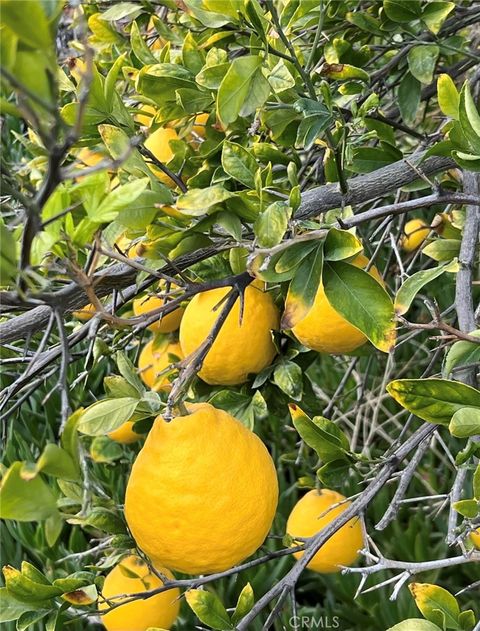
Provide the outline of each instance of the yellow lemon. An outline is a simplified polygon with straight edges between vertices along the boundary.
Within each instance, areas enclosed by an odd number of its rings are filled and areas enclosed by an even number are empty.
[[[138,545],[154,562],[188,574],[207,574],[228,569],[254,553],[263,542],[269,531],[275,514],[278,497],[278,484],[274,463],[263,442],[241,423],[229,414],[206,403],[187,405],[190,414],[165,422],[161,417],[157,417],[142,449],[134,462],[127,486],[125,501],[125,515],[130,530]]]
[[[322,282],[319,287],[312,307],[305,317],[292,328],[295,337],[305,346],[316,351],[333,354],[349,353],[366,343],[367,339],[365,335],[340,315],[329,303],[324,290]],[[363,268],[368,264],[368,258],[361,254],[351,261],[355,266]],[[376,267],[372,267],[369,271],[370,275],[383,285],[383,281]]]
[[[90,167],[95,166],[103,160],[107,158],[98,151],[92,150],[86,147],[84,147],[77,153],[76,158],[80,161],[86,166]]]
[[[124,604],[101,616],[102,622],[107,631],[145,631],[151,627],[160,627],[166,629],[170,629],[178,615],[180,591],[175,588],[155,595],[147,599],[140,599]],[[146,563],[140,557],[133,555],[124,559],[109,572],[105,579],[102,591],[103,598],[110,600],[111,605],[118,604],[122,599],[111,599],[115,596],[136,594],[161,587],[164,583],[156,575],[150,572]],[[158,571],[170,579],[175,578],[167,568],[157,567]],[[99,602],[98,609],[103,612],[111,606],[106,602]]]
[[[175,129],[168,127],[164,127],[158,129],[150,135],[144,143],[146,148],[161,162],[165,165],[173,158],[174,153],[169,144],[171,140],[178,140],[178,135]],[[172,179],[153,164],[149,163],[149,166],[161,182],[174,189],[175,185]]]
[[[152,340],[145,345],[140,354],[138,362],[138,366],[140,373],[140,377],[147,387],[157,390],[170,387],[170,382],[166,375],[159,375],[172,363],[169,355],[183,358],[182,350],[178,343],[171,343],[165,348],[161,348],[154,350]]]
[[[201,113],[203,114],[198,114],[195,118],[194,124],[191,130],[192,139],[196,145],[195,141],[198,141],[198,138],[204,139],[206,135],[206,125],[209,117],[209,113]]]
[[[480,551],[480,528],[476,529],[478,530],[473,531],[470,535],[471,540],[475,547],[479,549]]]
[[[116,239],[115,244],[125,256],[132,259],[138,256],[137,247],[134,247],[131,239],[124,234]]]
[[[89,303],[83,307],[79,310],[73,311],[72,315],[77,319],[83,321],[87,321],[91,319],[96,313],[96,309],[93,304]]]
[[[184,313],[183,307],[179,307],[171,312],[162,316],[158,315],[158,320],[149,325],[148,328],[156,333],[169,333],[178,329]],[[165,304],[165,299],[153,296],[148,297],[138,298],[133,301],[133,310],[135,315],[138,316],[149,313],[152,311],[161,307]]]
[[[114,430],[108,434],[109,438],[119,443],[126,444],[130,444],[139,440],[142,436],[133,430],[134,421],[127,421]]]
[[[206,357],[198,374],[208,384],[229,385],[241,384],[246,381],[249,374],[256,374],[270,364],[276,353],[271,332],[279,327],[279,313],[270,295],[251,285],[245,289],[243,317],[240,324],[240,299],[236,301]],[[223,307],[223,303],[219,305],[229,292],[231,288],[216,288],[196,295],[187,306],[180,327],[180,342],[185,356],[195,352],[208,336]]]
[[[407,252],[411,252],[419,248],[429,234],[431,228],[422,219],[412,219],[405,224],[404,229],[404,235],[402,236],[401,243],[402,248]]]
[[[142,113],[135,115],[135,120],[141,125],[146,127],[150,127],[153,121],[157,111],[152,105],[142,103],[140,106]]]
[[[347,502],[328,510],[334,505],[345,500],[344,496],[332,490],[323,489],[310,491],[297,502],[288,518],[286,530],[289,536],[307,538],[313,536],[324,528],[336,517],[346,510],[351,503]],[[360,519],[353,518],[343,526],[331,537],[327,541],[314,556],[307,567],[312,570],[322,573],[333,573],[341,570],[340,566],[348,566],[354,563],[358,556],[358,552],[364,546],[362,527]],[[293,553],[296,558],[300,558],[304,552]]]

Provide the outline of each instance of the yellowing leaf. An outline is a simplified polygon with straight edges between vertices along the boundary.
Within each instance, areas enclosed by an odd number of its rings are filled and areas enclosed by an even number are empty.
[[[460,612],[459,606],[454,596],[446,590],[434,584],[429,584],[413,583],[408,586],[415,600],[417,606],[425,618],[436,624],[443,620],[447,628],[458,629],[458,619]]]

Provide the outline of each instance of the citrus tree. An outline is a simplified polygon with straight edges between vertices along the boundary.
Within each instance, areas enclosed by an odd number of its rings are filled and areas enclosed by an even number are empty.
[[[480,218],[479,3],[469,0],[147,0],[128,2],[39,0],[1,0],[2,203],[0,277],[2,468],[0,499],[3,573],[0,620],[6,629],[145,631],[167,629],[266,629],[479,630],[478,565],[480,558],[480,421],[478,299],[478,241]]]

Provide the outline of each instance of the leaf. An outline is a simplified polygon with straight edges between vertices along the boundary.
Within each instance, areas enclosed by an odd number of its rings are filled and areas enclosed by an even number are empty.
[[[480,115],[475,105],[468,82],[465,82],[460,93],[459,114],[459,118],[462,130],[472,150],[478,157],[480,154]]]
[[[195,89],[194,75],[186,68],[179,64],[163,63],[159,63],[152,65],[147,65],[142,68],[138,74],[136,81],[136,89],[140,94],[152,99],[161,105],[171,102],[175,103],[177,90],[183,88]]]
[[[143,35],[141,34],[137,22],[131,23],[130,38],[131,49],[135,56],[143,65],[156,64],[157,60],[150,50],[146,43],[145,43]]]
[[[432,82],[435,68],[440,51],[439,47],[436,45],[419,45],[410,49],[407,56],[409,68],[412,75],[421,83],[428,84]]]
[[[339,63],[324,63],[321,68],[320,74],[330,79],[347,81],[348,80],[357,79],[365,82],[369,82],[369,74],[364,70],[349,64]]]
[[[303,386],[302,371],[299,365],[289,360],[281,359],[275,366],[273,374],[273,380],[276,385],[291,398],[295,400],[300,400],[303,392]]]
[[[240,242],[242,238],[242,224],[240,218],[232,212],[224,211],[215,214],[215,222],[219,225],[223,227],[225,231],[229,234],[238,242]]]
[[[2,0],[1,8],[2,18],[2,23],[8,26],[24,43],[33,48],[42,50],[49,53],[52,45],[52,39],[48,22],[42,3],[37,0],[23,0],[19,3],[18,0]]]
[[[275,202],[268,206],[266,210],[259,215],[254,225],[254,229],[258,245],[261,247],[270,248],[280,243],[288,227],[288,223],[291,213],[291,209],[285,201]]]
[[[46,519],[57,512],[56,505],[56,497],[48,486],[39,475],[31,480],[24,480],[21,475],[23,462],[14,462],[4,475],[0,489],[0,519],[13,519],[19,521],[38,521]]]
[[[474,388],[459,382],[435,378],[427,378],[425,379],[407,379],[395,380],[389,383],[386,388],[389,394],[403,407],[420,418],[426,421],[443,425],[448,425],[453,415],[462,408],[480,408],[480,392]]]
[[[106,434],[112,431],[127,421],[130,420],[139,402],[138,398],[125,397],[124,398],[106,399],[97,402],[91,405],[83,411],[79,421],[78,430],[82,433],[93,436]]]
[[[49,442],[45,447],[40,457],[36,462],[33,473],[29,472],[28,475],[22,472],[23,479],[29,480],[41,472],[60,478],[68,480],[77,481],[81,478],[79,469],[69,453],[57,445]]]
[[[459,366],[464,366],[478,362],[480,362],[480,345],[473,342],[463,341],[464,340],[453,343],[446,355],[443,371],[444,376],[448,378],[451,374],[453,369]],[[469,333],[475,337],[480,337],[480,329]]]
[[[480,172],[480,158],[478,155],[474,155],[454,150],[452,152],[452,156],[455,160],[458,165],[464,169],[474,172]]]
[[[98,594],[96,586],[92,584],[85,587],[69,592],[63,594],[62,599],[68,602],[77,606],[86,606],[92,604],[96,602],[98,598]]]
[[[469,609],[461,612],[458,619],[460,627],[463,631],[473,631],[476,623],[476,618],[473,610]]]
[[[390,628],[386,631],[442,631],[440,627],[433,623],[427,620],[414,618],[406,619]]]
[[[136,387],[132,386],[125,378],[118,375],[109,375],[104,378],[104,385],[105,391],[109,398],[131,397],[138,398],[140,394]]]
[[[422,15],[422,19],[423,21],[431,32],[436,35],[439,31],[443,24],[443,23],[450,13],[455,7],[455,2],[439,1],[432,1],[427,4],[424,9]]]
[[[437,90],[439,106],[443,114],[455,120],[459,120],[459,112],[460,96],[452,79],[449,75],[444,73],[445,74],[440,74],[437,80]]]
[[[457,272],[459,268],[458,260],[455,260],[450,263],[445,264],[432,269],[419,271],[410,276],[402,285],[397,293],[395,300],[395,312],[400,315],[405,314],[409,309],[417,293],[426,285],[446,272]]]
[[[403,154],[400,151],[384,142],[383,146],[375,147],[358,147],[353,150],[352,164],[350,168],[357,173],[369,173],[388,165],[401,159]]]
[[[466,499],[464,500],[460,500],[453,503],[452,506],[453,509],[464,517],[468,519],[473,519],[477,517],[480,513],[480,508],[477,500],[473,499]]]
[[[311,308],[315,300],[322,278],[323,254],[323,241],[314,250],[305,257],[296,271],[289,286],[285,303],[285,308],[280,325],[282,329],[291,329],[307,315]]]
[[[184,40],[182,48],[182,57],[183,63],[192,73],[198,73],[204,64],[205,60],[205,55],[200,49],[196,41],[195,40],[191,31],[189,31]]]
[[[135,389],[139,397],[145,393],[145,388],[132,363],[125,353],[118,351],[115,356],[118,369],[122,377],[129,383],[131,387]],[[126,395],[130,397],[134,395]]]
[[[86,523],[87,524],[104,532],[111,534],[126,534],[126,527],[120,516],[116,513],[110,510],[103,508],[93,508],[88,516]]]
[[[60,589],[50,584],[41,583],[33,580],[15,568],[9,565],[5,565],[2,570],[4,575],[6,587],[9,593],[22,602],[32,603],[36,604],[55,597],[62,593]]]
[[[402,23],[406,22],[410,22],[420,17],[421,13],[421,5],[419,0],[383,0],[383,7],[388,18],[393,21]]]
[[[413,583],[408,586],[414,598],[417,606],[425,618],[433,622],[439,621],[439,613],[444,614],[446,627],[456,629],[458,628],[458,617],[460,613],[459,606],[455,597],[446,590],[436,585],[430,584]]]
[[[220,185],[214,185],[201,189],[191,189],[187,192],[179,196],[176,206],[178,210],[187,215],[192,216],[200,216],[208,213],[209,209],[218,204],[230,198],[235,196],[235,194],[227,190]]]
[[[37,609],[37,605],[33,603],[26,603],[18,600],[4,587],[0,589],[0,622],[2,623],[16,620],[26,613]]]
[[[92,442],[89,449],[90,456],[95,463],[111,463],[120,458],[124,455],[122,447],[107,436],[96,436]]]
[[[297,134],[295,144],[298,148],[310,149],[313,145],[316,139],[320,136],[323,131],[328,128],[332,120],[330,113],[326,114],[316,114],[305,117],[300,123],[297,130]]]
[[[247,583],[242,590],[240,594],[234,611],[232,615],[232,624],[235,626],[252,608],[254,604],[254,593],[250,583]]]
[[[359,239],[352,233],[348,231],[335,228],[331,228],[326,236],[324,248],[324,256],[325,260],[334,261],[343,260],[347,258],[350,258],[362,251],[363,247]]]
[[[459,438],[465,438],[473,436],[480,435],[480,408],[477,409],[473,408],[463,408],[456,411],[453,415],[449,425],[449,430],[452,435]]]
[[[345,460],[345,456],[349,451],[349,444],[348,440],[341,430],[331,421],[322,417],[315,417],[312,421],[296,404],[289,404],[289,409],[295,428],[301,437],[308,446],[315,450],[320,459],[325,463],[340,460]]]
[[[0,254],[0,284],[4,286],[12,284],[17,273],[17,262],[16,243],[12,234],[4,224],[0,221],[0,241],[1,245]]]
[[[205,590],[192,589],[185,592],[185,597],[188,604],[200,621],[213,629],[222,631],[234,628],[228,614],[220,600],[215,594]]]
[[[422,253],[427,256],[439,262],[446,261],[450,261],[459,256],[461,241],[456,239],[437,239],[422,248]]]
[[[132,205],[146,188],[149,182],[149,178],[142,178],[127,183],[116,188],[104,198],[97,208],[88,213],[91,219],[99,223],[104,223],[112,221],[117,217],[118,212]]]
[[[268,72],[267,78],[270,85],[275,93],[279,93],[295,86],[295,80],[284,62],[281,58],[273,69]]]
[[[16,627],[17,631],[24,631],[47,615],[48,610],[44,610],[34,611],[28,611],[24,613],[18,618]],[[4,604],[0,602],[0,607]],[[1,616],[0,619],[1,622]]]
[[[369,274],[363,270],[351,264],[339,261],[337,262],[326,262],[323,271],[323,283],[326,296],[332,307],[354,326],[360,330],[378,349],[386,353],[395,345],[395,331],[393,303],[384,288]]]
[[[349,475],[350,463],[344,459],[337,459],[326,463],[319,468],[316,473],[318,478],[323,485],[328,488],[344,488],[345,480]]]
[[[474,473],[473,478],[473,490],[474,496],[476,500],[480,501],[480,464],[478,464]]]
[[[402,118],[407,123],[411,123],[415,121],[420,103],[421,93],[421,84],[410,72],[406,73],[399,86],[398,91],[398,103]]]
[[[270,86],[261,71],[262,60],[259,56],[247,55],[234,60],[222,81],[218,91],[217,104],[217,116],[225,127],[231,124],[241,115],[246,116],[252,113],[265,102],[270,91]]]
[[[316,248],[318,244],[315,240],[310,240],[310,241],[294,243],[283,251],[276,262],[274,270],[280,274],[291,271],[297,267],[301,262],[312,250]]]
[[[222,166],[225,172],[233,178],[251,189],[255,189],[255,173],[257,169],[257,164],[255,159],[250,152],[239,144],[225,141],[223,145],[222,154]]]

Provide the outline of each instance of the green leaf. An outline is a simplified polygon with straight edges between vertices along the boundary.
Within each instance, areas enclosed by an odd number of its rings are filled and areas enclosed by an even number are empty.
[[[349,64],[339,63],[324,63],[321,68],[321,75],[330,79],[344,81],[357,79],[365,82],[369,82],[369,74],[364,70]]]
[[[409,309],[417,293],[426,285],[436,278],[440,276],[445,272],[449,272],[456,273],[459,269],[459,265],[457,259],[451,262],[429,270],[422,270],[413,274],[403,283],[398,292],[395,299],[395,312],[400,315],[405,314]]]
[[[421,16],[421,4],[419,0],[384,0],[383,7],[388,18],[393,21],[401,23],[413,21]]]
[[[103,199],[98,208],[92,210],[88,213],[91,219],[99,223],[104,223],[113,221],[117,216],[119,211],[129,207],[134,203],[146,188],[149,182],[149,178],[142,178],[127,183],[116,188]]]
[[[398,103],[402,118],[407,124],[415,121],[420,103],[421,93],[421,84],[410,72],[406,73],[399,86],[398,91]]]
[[[456,411],[453,415],[449,425],[449,430],[452,435],[459,438],[465,438],[477,435],[480,435],[480,408],[477,409],[473,408],[463,408]]]
[[[386,388],[389,394],[403,407],[420,418],[426,421],[443,425],[448,425],[456,412],[463,408],[480,408],[480,391],[474,388],[459,382],[435,378],[427,378],[425,379],[405,379],[395,380],[389,383]]]
[[[178,197],[176,207],[183,213],[190,216],[200,216],[208,213],[209,209],[218,204],[230,198],[235,196],[235,193],[227,190],[220,185],[215,185],[201,189],[191,189]]]
[[[459,114],[459,118],[462,130],[472,150],[478,157],[480,154],[480,115],[475,105],[468,82],[465,82],[460,93]]]
[[[33,603],[35,604],[55,597],[61,594],[61,589],[50,584],[46,584],[34,581],[23,573],[9,565],[5,565],[2,570],[4,575],[6,587],[9,593],[22,602]]]
[[[111,534],[126,534],[126,528],[124,522],[118,514],[110,510],[103,508],[93,508],[89,514],[85,523],[104,532]]]
[[[477,517],[480,513],[480,507],[478,502],[474,499],[466,499],[464,500],[460,500],[452,504],[452,508],[457,512],[463,516],[469,519],[473,519]]]
[[[275,365],[273,376],[273,381],[277,387],[294,400],[300,400],[303,392],[303,386],[302,371],[299,365],[291,361],[282,359]]]
[[[335,228],[331,228],[326,236],[324,248],[324,259],[330,261],[338,261],[350,258],[362,251],[363,247],[359,239],[352,233],[348,231]]]
[[[19,601],[11,594],[10,594],[6,588],[0,588],[0,622],[2,623],[16,620],[26,613],[37,609],[37,605],[33,603],[27,603]]]
[[[219,598],[214,594],[205,590],[191,589],[186,592],[185,596],[187,603],[201,622],[216,630],[222,631],[234,628],[228,614]]]
[[[416,79],[422,83],[427,84],[432,82],[436,64],[440,51],[439,47],[436,45],[419,45],[410,49],[407,56],[409,68],[411,73]]]
[[[473,342],[463,341],[464,340],[457,342],[452,345],[447,353],[443,369],[444,376],[448,378],[451,374],[454,368],[461,366],[466,366],[480,361],[480,345]],[[469,333],[474,337],[480,337],[480,330],[477,330]]]
[[[16,627],[17,631],[24,631],[47,615],[48,610],[44,610],[34,611],[28,611],[24,613],[18,618]],[[0,602],[0,607],[4,604]]]
[[[478,464],[474,473],[473,478],[473,491],[475,499],[479,500],[480,502],[480,464]]]
[[[12,234],[4,224],[0,221],[0,240],[1,244],[0,255],[0,285],[5,286],[13,283],[17,272],[17,262],[16,243]]]
[[[144,40],[144,36],[141,34],[137,23],[133,22],[131,25],[130,36],[130,42],[132,51],[137,58],[143,65],[156,64],[157,60],[148,47]]]
[[[93,436],[106,434],[112,431],[127,421],[130,420],[139,402],[137,398],[125,397],[124,398],[106,399],[97,402],[91,405],[83,411],[79,421],[78,430],[82,433]]]
[[[183,63],[192,73],[198,73],[204,64],[205,60],[205,56],[195,40],[191,31],[189,31],[184,40],[182,48],[182,55]]]
[[[478,155],[474,155],[454,150],[452,152],[452,156],[455,160],[458,165],[464,169],[475,172],[480,172],[480,158]]]
[[[267,77],[271,87],[275,93],[279,93],[295,86],[295,80],[284,62],[281,58],[273,69],[269,71]]]
[[[26,473],[22,473],[23,479],[29,479],[34,477],[41,472],[60,478],[68,480],[76,481],[80,480],[80,471],[76,463],[68,452],[55,444],[50,443],[45,446],[40,458],[36,462],[33,472]]]
[[[218,90],[226,74],[230,67],[230,63],[222,63],[203,67],[198,73],[195,78],[197,84],[210,90]]]
[[[333,308],[358,329],[381,351],[388,352],[395,345],[395,331],[393,303],[384,288],[369,274],[363,270],[351,264],[340,261],[336,262],[326,262],[323,271],[323,283],[326,296]]]
[[[40,49],[49,53],[52,45],[52,39],[48,22],[42,3],[37,0],[23,0],[19,3],[18,0],[2,0],[1,9],[2,18],[2,23],[8,26],[24,43],[33,48]]]
[[[250,583],[247,583],[242,590],[237,601],[236,607],[232,615],[232,622],[235,626],[252,608],[254,604],[254,593]]]
[[[440,74],[437,81],[437,88],[438,100],[440,108],[445,115],[455,120],[459,120],[459,111],[460,97],[452,78],[447,74]]]
[[[154,100],[160,105],[170,102],[176,102],[176,90],[183,88],[195,89],[194,75],[190,71],[179,64],[161,63],[157,64],[144,66],[140,71],[137,77],[136,84],[137,91],[141,94]]]
[[[352,162],[350,168],[356,173],[369,173],[402,159],[402,153],[397,149],[385,143],[381,146],[375,147],[358,147],[353,149]]]
[[[274,267],[275,271],[280,274],[294,270],[309,253],[318,246],[317,240],[313,240],[302,242],[294,243],[283,251],[277,261]]]
[[[120,351],[118,351],[115,356],[118,369],[122,377],[129,383],[131,387],[135,389],[139,397],[143,395],[146,390],[134,366],[126,354]]]
[[[442,631],[440,627],[433,623],[427,620],[414,618],[406,619],[390,628],[386,631]]]
[[[464,631],[473,631],[476,623],[476,618],[474,613],[472,609],[468,610],[462,611],[459,615],[458,621],[461,629]]]
[[[141,393],[124,378],[118,375],[109,375],[104,378],[104,386],[106,394],[110,398],[128,397],[139,398]]]
[[[261,213],[255,222],[254,229],[258,245],[261,247],[270,248],[280,243],[288,227],[288,222],[291,215],[291,209],[286,202],[281,201],[270,204],[265,211]]]
[[[417,606],[425,618],[433,622],[438,622],[440,613],[444,616],[445,624],[447,628],[458,629],[458,619],[460,612],[459,606],[455,597],[446,590],[436,585],[430,584],[413,583],[409,585],[409,589],[415,600]]]
[[[322,461],[326,463],[331,461],[344,460],[346,455],[349,451],[349,444],[348,440],[341,430],[331,421],[322,417],[316,417],[312,420],[296,405],[290,404],[289,409],[295,428],[306,444],[314,450]]]
[[[225,172],[233,178],[251,189],[255,189],[255,173],[257,169],[257,164],[255,159],[250,152],[239,144],[225,141],[223,145],[222,154],[222,166]]]
[[[422,20],[431,32],[436,35],[439,31],[443,24],[443,23],[450,13],[455,7],[455,2],[439,1],[432,1],[425,6],[422,15]]]
[[[215,222],[219,225],[223,227],[225,231],[229,234],[238,242],[240,242],[242,237],[242,224],[240,218],[232,212],[224,211],[215,214]]]
[[[95,463],[111,463],[125,455],[121,445],[112,440],[107,436],[96,436],[92,442],[89,449],[90,456]]]
[[[330,113],[326,114],[316,114],[305,117],[300,123],[297,130],[297,134],[295,144],[298,147],[306,149],[310,149],[313,145],[315,141],[329,126],[332,120]]]
[[[38,521],[43,520],[56,513],[56,498],[48,485],[38,476],[30,480],[23,479],[21,475],[23,467],[23,462],[14,462],[4,475],[0,489],[0,519],[13,519],[19,521]]]
[[[285,308],[280,325],[282,329],[291,329],[308,314],[315,300],[322,278],[323,254],[323,242],[320,242],[312,252],[305,256],[296,271],[289,286],[285,303]]]
[[[252,113],[266,101],[270,91],[270,86],[261,71],[262,59],[258,56],[249,55],[235,59],[231,64],[219,88],[217,100],[217,116],[225,127],[231,124],[240,116],[247,116]]]
[[[446,261],[451,261],[459,256],[461,241],[456,239],[436,239],[422,248],[422,253],[427,256],[439,262]]]

